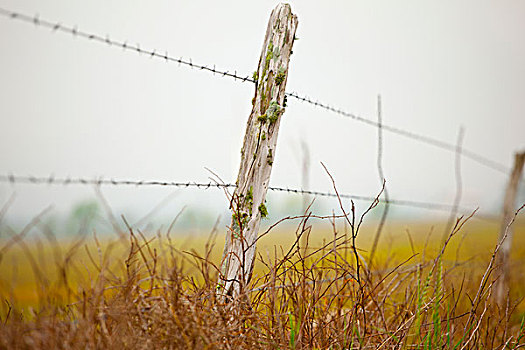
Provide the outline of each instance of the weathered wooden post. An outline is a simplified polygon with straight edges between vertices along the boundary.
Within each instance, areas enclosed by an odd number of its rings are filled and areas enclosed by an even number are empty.
[[[500,247],[497,258],[497,263],[499,275],[496,283],[494,296],[498,304],[503,305],[509,288],[510,258],[510,253],[512,244],[513,228],[508,226],[514,217],[516,204],[516,197],[525,161],[525,152],[515,154],[514,164],[506,190],[503,206],[503,215],[498,242],[503,239],[506,231],[507,231],[507,236]]]
[[[288,67],[298,21],[296,16],[292,14],[290,4],[279,4],[271,13],[257,70],[254,74],[256,89],[252,103],[253,107],[248,120],[244,142],[241,152],[241,160],[236,187],[230,203],[232,212],[231,226],[226,238],[218,286],[218,296],[225,298],[236,298],[250,280],[254,264],[257,238],[261,218],[267,215],[265,200],[276,150],[278,131],[285,104],[285,90],[288,73]]]

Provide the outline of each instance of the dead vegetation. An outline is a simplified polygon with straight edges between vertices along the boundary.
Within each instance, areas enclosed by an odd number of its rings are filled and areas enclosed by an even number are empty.
[[[301,217],[295,233],[295,242],[286,250],[276,247],[272,254],[259,253],[257,272],[237,300],[222,302],[216,293],[220,262],[213,258],[215,232],[210,236],[203,254],[177,249],[168,234],[160,233],[149,239],[139,231],[128,227],[128,239],[109,244],[97,244],[91,248],[79,242],[63,252],[55,245],[56,281],[42,275],[37,262],[31,266],[38,282],[39,306],[28,309],[17,306],[17,296],[2,288],[3,301],[0,312],[0,348],[9,349],[39,348],[55,349],[142,348],[191,349],[258,349],[366,349],[515,349],[523,347],[525,334],[524,317],[518,313],[519,296],[511,295],[503,308],[492,303],[491,294],[494,281],[494,257],[500,245],[496,246],[491,259],[481,264],[473,261],[451,261],[442,259],[448,245],[470,218],[458,218],[444,246],[437,254],[420,250],[404,261],[369,264],[365,253],[354,245],[363,217],[356,218],[354,206],[340,216],[316,218],[331,221],[334,238],[316,247],[310,245],[312,214]],[[89,263],[74,257],[79,249],[86,249]],[[349,232],[339,232],[339,221],[346,221]],[[13,235],[3,246],[24,241]],[[126,249],[125,257],[119,260],[117,252]],[[85,276],[83,281],[75,282],[75,276]]]

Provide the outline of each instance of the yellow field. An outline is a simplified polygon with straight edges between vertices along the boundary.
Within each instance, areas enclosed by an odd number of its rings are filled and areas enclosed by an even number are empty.
[[[106,265],[116,274],[125,274],[125,261],[129,252],[128,240],[98,239],[92,235],[83,239],[73,240],[62,240],[56,245],[40,239],[38,243],[29,241],[14,244],[2,254],[0,262],[0,297],[20,307],[37,307],[49,290],[64,297],[67,293],[62,289],[65,277],[70,287],[88,287],[91,282],[95,280],[101,265]],[[417,254],[408,264],[415,264],[425,253],[427,259],[436,256],[440,249],[444,227],[444,223],[425,223],[397,224],[388,224],[384,229],[376,256],[376,266],[393,266]],[[497,240],[499,227],[498,223],[470,220],[450,242],[442,259],[448,265],[469,261],[464,270],[468,275],[468,269],[475,265],[479,268],[487,265]],[[167,261],[170,254],[181,255],[191,260],[190,251],[203,256],[209,235],[179,232],[171,235],[171,244],[163,234],[148,234],[146,239],[151,240],[151,246],[157,248],[160,261]],[[295,240],[295,227],[275,228],[258,242],[258,251],[262,256],[272,258],[281,256],[288,250]],[[523,282],[525,267],[525,223],[516,223],[514,230],[513,247],[511,256],[515,278]],[[314,225],[309,242],[309,247],[319,247],[335,238],[332,229],[324,224]],[[357,245],[362,255],[366,257],[376,228],[375,226],[363,226],[357,240]],[[216,234],[214,247],[209,259],[219,265],[224,243],[224,230]],[[188,264],[185,270],[188,274],[200,278],[197,270]],[[524,297],[525,288],[518,284],[513,292]],[[257,262],[254,272],[255,276],[265,272],[261,264]],[[345,235],[345,227],[339,227],[337,236]],[[0,248],[10,241],[0,241]],[[171,252],[168,246],[175,248]],[[520,309],[525,308],[522,302]]]

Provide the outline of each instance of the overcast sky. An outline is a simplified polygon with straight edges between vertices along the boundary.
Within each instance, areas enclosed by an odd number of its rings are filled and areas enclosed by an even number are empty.
[[[253,85],[180,66],[0,16],[0,173],[41,176],[106,177],[141,180],[208,181],[208,167],[229,183],[236,180],[244,131],[254,91]],[[302,94],[370,119],[376,119],[376,97],[382,94],[384,122],[454,144],[460,127],[465,126],[464,147],[511,167],[514,151],[525,149],[525,1],[291,1],[292,11],[298,16],[299,24],[290,66],[287,90]],[[73,26],[82,30],[164,52],[202,64],[249,75],[256,69],[269,15],[276,1],[28,1],[0,1],[0,7]],[[376,163],[377,129],[289,98],[280,129],[271,185],[295,188],[301,187],[302,142],[310,149],[310,190],[330,191],[331,184],[319,162],[325,162],[343,194],[374,195],[380,190]],[[455,194],[454,153],[385,132],[383,166],[391,198],[452,203]],[[222,212],[228,205],[221,191],[181,190],[162,188],[103,188],[109,203],[117,211],[144,213],[168,195],[176,191],[172,204],[165,208],[163,215],[173,215],[182,205]],[[65,213],[72,204],[94,196],[92,188],[0,184],[0,201],[4,203],[14,190],[18,194],[9,215],[31,217],[50,204]],[[507,176],[464,158],[462,163],[463,205],[489,210],[499,207]],[[425,217],[427,211],[414,211],[414,216]],[[273,196],[275,201],[284,201],[284,196]]]

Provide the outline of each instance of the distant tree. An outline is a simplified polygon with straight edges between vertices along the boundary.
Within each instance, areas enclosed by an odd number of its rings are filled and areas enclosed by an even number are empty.
[[[89,232],[94,229],[98,218],[100,213],[99,205],[96,201],[92,200],[87,200],[89,201],[84,201],[77,204],[72,209],[67,221],[67,233],[68,235],[80,233],[85,233]]]

